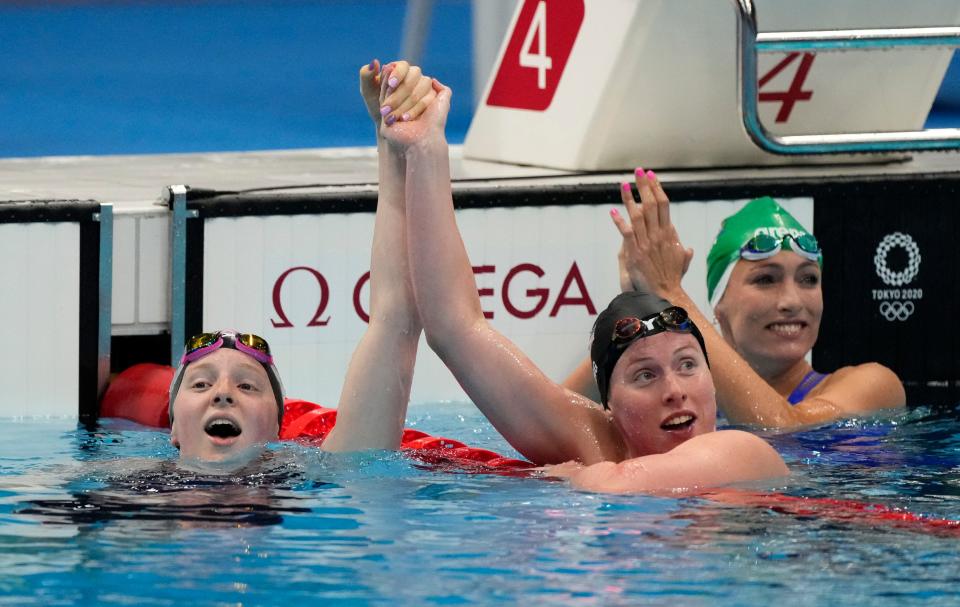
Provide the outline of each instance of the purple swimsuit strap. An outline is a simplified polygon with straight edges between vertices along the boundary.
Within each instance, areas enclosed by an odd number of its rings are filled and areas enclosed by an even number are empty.
[[[812,390],[829,375],[820,373],[812,369],[801,381],[788,397],[787,399],[790,404],[794,405],[802,401],[806,396]]]

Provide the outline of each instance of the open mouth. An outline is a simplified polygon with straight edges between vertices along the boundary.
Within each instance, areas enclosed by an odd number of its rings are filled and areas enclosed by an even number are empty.
[[[688,429],[692,426],[696,419],[695,416],[688,414],[682,414],[669,418],[661,424],[661,429],[669,431],[679,431]]]
[[[207,423],[204,429],[209,436],[216,438],[224,439],[233,438],[239,436],[242,432],[241,428],[231,420],[222,418],[218,418]]]

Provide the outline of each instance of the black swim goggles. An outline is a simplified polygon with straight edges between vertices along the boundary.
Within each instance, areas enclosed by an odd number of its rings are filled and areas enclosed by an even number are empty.
[[[691,332],[691,322],[685,309],[677,306],[671,306],[658,313],[643,318],[631,317],[622,318],[615,323],[614,329],[611,339],[611,348],[616,348],[622,351],[635,340],[653,335],[664,331],[681,332],[687,333]]]
[[[601,366],[594,364],[594,371],[601,397],[601,401],[606,409],[607,404],[610,378],[619,359],[633,341],[667,331],[672,332],[694,334],[704,353],[706,352],[702,337],[696,329],[685,309],[677,306],[671,306],[658,313],[641,318],[635,317],[625,317],[616,322]]]
[[[782,251],[783,243],[788,239],[792,239],[796,245],[790,248],[798,254],[807,259],[814,261],[819,261],[822,253],[819,243],[814,236],[808,233],[794,234],[789,233],[779,238],[763,233],[759,233],[746,242],[740,250],[740,257],[746,260],[753,261],[767,259]]]

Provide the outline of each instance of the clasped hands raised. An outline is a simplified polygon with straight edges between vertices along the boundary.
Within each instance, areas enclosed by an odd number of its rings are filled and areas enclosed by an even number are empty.
[[[652,292],[668,300],[674,298],[692,259],[693,250],[683,247],[670,217],[670,203],[655,173],[638,168],[635,173],[640,202],[636,202],[629,182],[621,183],[621,196],[626,212],[625,217],[615,210],[610,214],[623,239],[618,257],[621,289],[625,291],[640,289]],[[433,136],[443,138],[446,119],[449,109],[451,90],[406,61],[394,61],[383,66],[375,59],[359,71],[360,90],[369,114],[378,131],[378,137],[401,150]]]
[[[360,90],[369,114],[378,130],[378,136],[391,145],[403,149],[429,136],[443,136],[452,91],[437,80],[423,74],[421,69],[404,61],[395,61],[382,66],[375,58],[371,63],[362,67],[359,74]]]

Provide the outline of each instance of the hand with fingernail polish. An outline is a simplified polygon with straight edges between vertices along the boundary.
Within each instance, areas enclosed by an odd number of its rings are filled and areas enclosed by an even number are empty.
[[[634,291],[650,292],[652,290],[647,286],[642,274],[636,271],[637,265],[636,261],[633,257],[635,249],[627,246],[626,238],[619,248],[617,259],[618,261],[618,271],[620,288],[623,293]],[[617,209],[611,209],[610,215],[614,222],[624,221]],[[621,185],[621,189],[624,195],[631,194],[630,183],[625,182]]]
[[[693,250],[684,248],[670,218],[669,201],[654,171],[637,167],[634,173],[637,190],[640,195],[640,203],[636,202],[630,184],[625,182],[621,184],[620,190],[626,213],[626,218],[619,213],[611,213],[612,220],[623,238],[618,258],[622,291],[641,290],[654,293],[669,300],[681,289],[681,280],[687,271],[693,256]]]
[[[445,140],[443,132],[449,103],[442,110],[432,111],[443,90],[449,91],[434,79],[423,74],[421,69],[399,60],[383,69],[386,81],[381,84],[381,93],[378,111],[381,118],[380,135],[391,147],[405,150],[409,146],[418,141],[422,142],[432,138]]]
[[[411,65],[405,61],[395,61],[381,66],[379,60],[375,59],[360,68],[360,89],[369,113],[380,134],[382,127],[391,127],[396,123],[404,123],[416,120],[436,98],[441,87],[434,85],[433,79],[424,75],[419,67]]]
[[[370,63],[362,66],[359,71],[359,77],[360,91],[369,114],[374,123],[378,128],[382,117],[380,109],[381,75],[381,66],[379,60],[373,59]]]
[[[398,123],[409,122],[417,119],[436,98],[437,90],[433,85],[433,79],[423,74],[420,67],[411,65],[405,61],[395,61],[384,68],[384,80],[381,84],[381,92],[379,102],[379,112],[383,122],[388,127]]]

